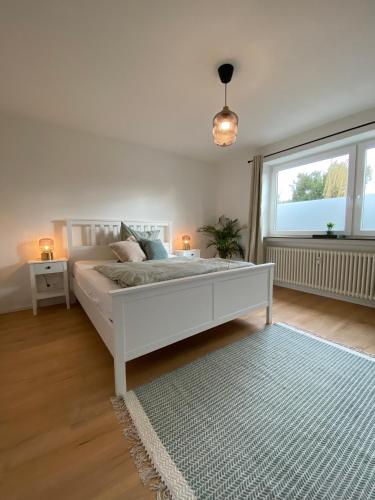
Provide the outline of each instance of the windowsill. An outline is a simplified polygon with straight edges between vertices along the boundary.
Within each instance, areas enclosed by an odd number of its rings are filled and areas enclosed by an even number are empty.
[[[322,242],[329,241],[333,242],[342,241],[375,241],[375,237],[371,236],[366,237],[366,236],[359,237],[357,236],[349,236],[334,238],[314,238],[310,235],[298,236],[299,235],[284,236],[280,236],[265,236],[264,239],[287,239],[287,240],[291,239],[295,239],[302,240],[300,239],[309,240],[314,240],[314,242],[318,241]]]
[[[337,250],[349,249],[354,251],[358,250],[373,253],[375,252],[375,238],[371,237],[365,238],[354,237],[338,238],[339,239],[323,238],[315,239],[310,236],[269,236],[264,238],[265,244],[267,246],[285,246],[305,248],[319,248]]]

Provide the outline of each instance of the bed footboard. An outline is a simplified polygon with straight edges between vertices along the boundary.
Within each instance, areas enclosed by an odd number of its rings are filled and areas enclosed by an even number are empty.
[[[126,389],[125,362],[241,316],[255,309],[266,307],[266,323],[272,323],[273,264],[264,264],[247,268],[241,268],[142,286],[110,292],[113,300],[114,342],[114,362],[116,394],[124,396]]]

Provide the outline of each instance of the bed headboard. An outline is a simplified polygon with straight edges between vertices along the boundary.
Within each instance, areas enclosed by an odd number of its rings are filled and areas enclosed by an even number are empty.
[[[73,219],[66,221],[67,231],[67,237],[68,255],[70,263],[80,260],[90,260],[113,259],[113,254],[108,244],[120,240],[120,236],[121,220],[95,220]],[[131,228],[138,231],[156,230],[160,230],[160,238],[168,252],[172,254],[172,226],[171,222],[138,220],[125,220],[124,222]]]

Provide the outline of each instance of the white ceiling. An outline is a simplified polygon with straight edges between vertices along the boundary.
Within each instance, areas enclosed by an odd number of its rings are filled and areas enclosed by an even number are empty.
[[[207,161],[218,161],[242,149],[260,146],[355,112],[375,106],[375,34],[375,0],[189,0],[0,0],[0,109],[27,115],[106,136],[148,145]],[[239,133],[236,145],[224,150],[212,144],[211,129],[212,116],[223,106],[223,87],[216,74],[217,65],[227,61],[235,63],[235,74],[229,88],[229,104],[239,115]]]

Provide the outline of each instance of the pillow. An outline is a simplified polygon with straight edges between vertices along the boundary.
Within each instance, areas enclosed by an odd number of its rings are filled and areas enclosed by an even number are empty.
[[[145,239],[141,239],[139,243],[146,255],[148,260],[160,260],[168,258],[168,254],[161,240],[160,239],[152,240]]]
[[[159,240],[160,230],[151,230],[149,231],[133,231],[134,234],[137,241],[144,240]]]
[[[112,251],[118,259],[122,262],[140,262],[146,260],[146,256],[138,242],[137,242],[133,236],[132,236],[127,239],[128,240],[111,243],[110,246]]]
[[[129,237],[134,236],[131,229],[123,222],[121,222],[120,235],[121,240],[124,241],[128,239]]]
[[[126,240],[132,236],[138,241],[142,239],[147,240],[154,240],[158,239],[160,232],[160,230],[141,231],[137,231],[133,229],[128,226],[123,222],[121,222],[121,227],[120,232],[121,240]]]

